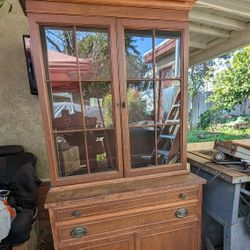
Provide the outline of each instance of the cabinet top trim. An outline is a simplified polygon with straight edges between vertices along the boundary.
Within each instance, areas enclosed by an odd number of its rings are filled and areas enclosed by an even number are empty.
[[[75,201],[97,199],[107,200],[108,198],[112,197],[116,200],[119,193],[119,198],[130,197],[132,192],[134,196],[138,192],[139,194],[146,193],[155,192],[156,190],[161,191],[171,190],[183,187],[201,185],[205,183],[205,180],[199,177],[189,173],[190,174],[184,174],[172,176],[161,176],[153,177],[149,178],[133,179],[128,178],[118,182],[100,184],[91,185],[81,184],[64,187],[52,188],[49,192],[45,203],[47,208],[62,204],[66,201],[70,203]]]
[[[192,6],[196,1],[197,0],[154,0],[150,1],[146,0],[19,0],[19,1],[26,12],[26,5],[30,2],[44,2],[42,3],[51,2],[59,3],[76,4],[81,4],[102,5],[109,6],[124,7],[135,7],[150,8],[159,9],[176,10],[187,11],[191,10]]]

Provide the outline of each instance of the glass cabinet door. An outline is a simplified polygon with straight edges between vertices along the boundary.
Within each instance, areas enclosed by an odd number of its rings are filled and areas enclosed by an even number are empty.
[[[114,26],[100,27],[90,27],[82,25],[62,26],[53,26],[47,25],[40,28],[42,40],[43,56],[45,66],[47,90],[50,101],[50,107],[52,123],[52,132],[54,139],[55,150],[58,165],[57,172],[57,177],[87,176],[91,178],[91,176],[99,175],[102,180],[100,173],[105,173],[110,177],[107,173],[113,173],[115,176],[122,175],[120,140],[118,139],[120,135],[119,126],[119,117],[115,103],[119,102],[117,93],[118,89],[115,85],[117,78],[113,72],[117,71],[116,64],[112,63],[115,59],[113,49],[115,41],[111,41],[111,36],[114,36]]]
[[[125,137],[122,137],[126,144],[130,145],[125,154],[129,156],[125,166],[128,176],[132,173],[146,173],[147,169],[150,171],[154,169],[161,171],[159,167],[174,168],[181,163],[181,123],[182,115],[181,107],[182,71],[181,56],[182,31],[164,30],[164,24],[157,28],[153,27],[152,23],[147,27],[147,21],[144,22],[136,21],[135,25],[133,22],[120,21],[120,27],[123,32],[117,44],[121,46],[119,52],[124,54],[125,61],[124,64],[124,78],[120,88],[126,93],[123,97],[126,104],[125,112],[127,112],[126,120],[122,120]]]

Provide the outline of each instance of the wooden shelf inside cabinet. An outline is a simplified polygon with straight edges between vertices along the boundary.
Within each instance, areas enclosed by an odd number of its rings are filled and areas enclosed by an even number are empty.
[[[105,0],[73,0],[69,1],[59,0],[20,0],[27,13],[30,27],[32,56],[34,63],[41,107],[49,164],[51,187],[46,200],[46,206],[49,210],[55,249],[138,250],[147,250],[148,240],[161,241],[162,245],[156,245],[155,250],[190,249],[198,250],[200,245],[201,197],[201,187],[203,180],[189,173],[186,166],[187,77],[188,63],[188,11],[192,8],[193,0],[161,0],[149,1],[121,0],[117,1]],[[182,249],[176,240],[180,235],[183,243]]]

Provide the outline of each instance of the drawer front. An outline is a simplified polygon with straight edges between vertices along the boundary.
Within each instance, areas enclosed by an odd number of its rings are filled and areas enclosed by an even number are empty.
[[[55,210],[55,216],[57,221],[61,221],[70,220],[76,218],[84,218],[90,216],[98,215],[103,214],[109,214],[114,212],[123,211],[127,209],[131,209],[135,208],[151,206],[155,205],[166,204],[166,200],[169,204],[175,202],[190,201],[194,199],[198,199],[198,188],[192,188],[194,189],[177,190],[179,191],[165,193],[157,194],[153,196],[149,196],[142,198],[137,198],[129,200],[122,201],[109,203],[98,205],[85,207],[81,206],[82,205],[68,208],[59,209]]]
[[[185,221],[186,218],[193,218],[198,216],[198,204],[188,204],[190,205],[183,206],[167,207],[162,205],[151,207],[147,207],[140,211],[135,209],[129,210],[122,213],[113,214],[108,218],[103,217],[95,220],[83,219],[85,218],[80,219],[68,226],[59,226],[59,236],[61,242],[74,240],[86,238],[84,239],[91,239],[92,236],[96,237],[97,235],[100,236],[103,234],[108,234],[113,235],[114,232],[125,230],[130,230],[148,225],[170,221],[181,220]]]
[[[78,242],[67,244],[61,244],[60,249],[63,250],[113,250],[134,250],[134,239],[133,235],[129,235],[125,234],[126,235],[118,235],[111,237],[110,237],[103,239],[94,239],[93,241],[83,242],[78,243]]]

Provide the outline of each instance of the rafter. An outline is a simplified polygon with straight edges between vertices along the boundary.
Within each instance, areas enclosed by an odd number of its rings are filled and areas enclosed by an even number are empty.
[[[197,54],[190,55],[190,66],[203,62],[210,59],[214,58],[241,47],[246,46],[250,44],[250,26],[247,30],[241,31],[233,31],[230,38],[216,45],[215,42],[211,42],[214,43],[212,47],[210,47],[212,43],[208,44],[208,45],[207,49],[202,51],[201,53]]]
[[[249,3],[242,1],[239,0],[235,1],[225,0],[199,0],[196,4],[196,6],[201,7],[203,7],[215,10],[222,11],[226,13],[228,13],[240,16],[247,18],[250,18],[250,7]]]
[[[190,40],[189,43],[189,47],[197,48],[202,49],[207,49],[207,44],[205,43],[199,42],[194,40]]]
[[[189,17],[190,21],[195,22],[202,23],[208,25],[214,26],[220,28],[224,28],[224,29],[241,31],[242,30],[247,29],[247,25],[245,22],[232,19],[216,15],[204,12],[193,10],[192,10],[189,15]]]
[[[201,34],[209,35],[219,37],[226,38],[230,37],[230,32],[224,30],[208,27],[203,25],[191,24],[189,26],[189,31]]]

